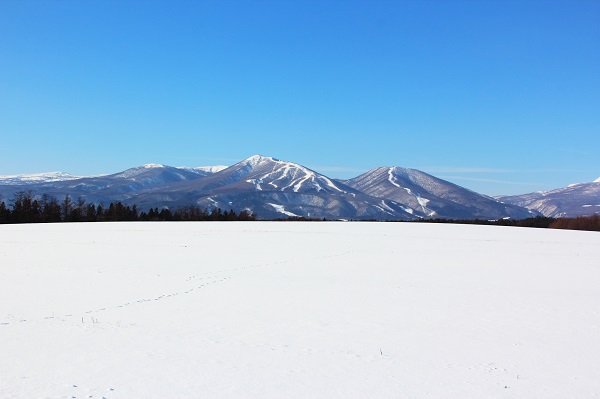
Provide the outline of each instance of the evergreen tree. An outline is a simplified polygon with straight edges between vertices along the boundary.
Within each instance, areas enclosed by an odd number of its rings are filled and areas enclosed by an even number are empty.
[[[44,194],[41,199],[42,215],[42,221],[48,223],[55,223],[61,221],[61,207],[56,199],[56,198],[48,196],[49,195]]]
[[[40,207],[38,201],[34,199],[34,197],[31,191],[26,192],[20,191],[14,195],[12,202],[11,222],[16,223],[33,223],[41,221],[41,216]]]
[[[167,208],[163,208],[160,212],[158,216],[160,220],[167,221],[171,221],[173,220],[173,216],[171,211]]]
[[[71,199],[69,195],[67,194],[61,205],[61,212],[62,220],[65,221],[70,221],[71,214],[73,206],[72,200]]]
[[[1,200],[0,201],[0,223],[9,223],[10,219],[10,211],[6,206],[5,202]]]
[[[96,209],[96,216],[95,220],[98,221],[104,221],[105,219],[105,215],[104,208],[102,204],[99,204],[97,208]]]
[[[79,222],[84,220],[85,206],[85,202],[86,202],[83,198],[79,197],[75,203],[71,211],[70,220],[71,221],[75,222]]]
[[[248,210],[243,210],[237,213],[232,209],[224,211],[220,208],[213,208],[210,212],[205,208],[201,208],[196,205],[185,206],[173,211],[166,207],[159,211],[157,207],[149,209],[148,213],[138,211],[137,205],[126,205],[121,202],[111,203],[107,209],[102,205],[87,204],[85,199],[80,197],[74,202],[68,194],[60,204],[56,198],[45,194],[37,199],[31,191],[26,192],[22,191],[15,194],[11,202],[11,208],[7,206],[5,202],[0,200],[0,223],[34,223],[43,222],[48,223],[85,221],[89,222],[98,221],[221,221],[256,220],[256,215]]]
[[[88,204],[86,208],[85,209],[85,221],[89,222],[93,222],[97,221],[97,212],[96,208],[94,204]]]

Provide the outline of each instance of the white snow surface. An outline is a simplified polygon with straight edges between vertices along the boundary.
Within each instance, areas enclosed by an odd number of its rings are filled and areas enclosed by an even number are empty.
[[[394,181],[393,169],[395,168],[391,167],[388,171],[388,181],[393,185],[399,188],[401,188],[401,186]],[[411,190],[407,189],[409,192],[410,194],[410,191]]]
[[[285,210],[284,206],[282,205],[275,204],[271,203],[267,203],[270,205],[274,208],[276,212],[281,213],[285,215],[294,217],[298,217],[299,215],[293,213]]]
[[[176,168],[194,172],[201,171],[201,172],[216,173],[225,169],[229,167],[228,166],[220,165],[217,165],[213,166],[205,166],[191,167],[181,166]]]
[[[291,187],[294,192],[299,192],[307,185],[311,188],[316,188],[318,192],[324,189],[319,183],[320,182],[330,188],[340,192],[345,192],[334,184],[330,179],[311,170],[303,166],[298,164],[260,155],[254,155],[241,162],[253,168],[266,165],[272,169],[260,178],[277,188],[279,186],[273,183],[277,181],[287,179],[287,185],[280,188],[281,192]]]
[[[262,187],[259,185],[263,183],[262,179],[250,179],[245,181],[254,185],[256,190],[258,191],[262,191]]]
[[[0,184],[19,184],[34,183],[51,182],[73,180],[81,178],[80,176],[76,176],[66,173],[56,171],[58,172],[46,172],[33,174],[11,175],[0,175]]]
[[[324,398],[597,398],[600,394],[597,362],[600,357],[600,270],[597,259],[600,234],[593,232],[441,224],[320,222],[166,223],[108,223],[0,225],[0,397],[4,399],[27,398]]]

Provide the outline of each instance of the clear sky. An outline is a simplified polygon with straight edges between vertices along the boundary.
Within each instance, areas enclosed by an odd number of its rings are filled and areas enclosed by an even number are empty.
[[[81,175],[110,173],[146,163],[193,166],[234,163],[255,153],[300,163],[332,177],[349,178],[377,166],[402,166],[420,169],[485,194],[517,194],[597,179],[600,174],[600,1],[445,1],[283,1],[55,1],[1,0],[0,5],[0,175],[55,171]]]

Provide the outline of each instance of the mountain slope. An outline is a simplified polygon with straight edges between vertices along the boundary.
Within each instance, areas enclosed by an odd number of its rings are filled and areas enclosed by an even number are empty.
[[[66,175],[47,176],[33,183],[34,178],[6,180],[9,184],[0,184],[0,194],[6,201],[19,191],[30,191],[35,195],[47,194],[61,200],[67,194],[74,198],[82,197],[89,203],[107,203],[119,201],[130,204],[137,204],[140,210],[167,207],[173,209],[191,204],[210,209],[216,208],[253,211],[261,218],[266,219],[293,216],[312,218],[343,219],[411,220],[422,218],[474,219],[524,218],[537,214],[514,205],[505,204],[414,169],[380,167],[346,181],[334,180],[298,164],[256,154],[229,167],[177,168],[159,164],[148,164],[109,175],[79,178]]]
[[[231,208],[235,210],[250,209],[263,218],[298,216],[314,218],[359,219],[395,219],[410,220],[416,218],[400,207],[372,197],[300,165],[265,156],[255,155],[219,172],[200,180],[172,184],[150,190],[137,198],[141,207],[159,202],[172,207],[194,204],[204,207],[220,207],[224,209]]]
[[[189,167],[181,166],[176,168],[179,169],[186,170],[188,171],[196,173],[200,175],[204,176],[221,171],[227,168],[229,166],[217,165],[215,166],[207,166],[193,167]]]
[[[32,174],[14,175],[6,175],[0,176],[0,185],[23,185],[36,184],[48,182],[53,182],[71,180],[78,179],[82,177],[71,175],[67,173],[59,172],[45,172],[43,173]]]
[[[406,207],[408,211],[421,217],[425,217],[457,219],[474,219],[525,218],[535,215],[520,207],[500,203],[494,199],[474,192],[444,180],[440,179],[418,170],[398,167],[380,167],[371,170],[359,176],[343,182],[351,187],[372,196],[396,202]]]
[[[498,197],[499,200],[506,203],[513,204],[537,211],[548,217],[568,217],[587,216],[596,214],[600,214],[600,178],[592,182],[575,184],[549,191],[537,192],[513,196],[504,196]]]
[[[47,194],[61,199],[67,194],[74,198],[81,197],[92,203],[106,203],[118,201],[125,201],[152,187],[177,182],[198,179],[213,174],[205,170],[186,170],[158,164],[147,164],[142,166],[131,168],[115,174],[90,177],[72,178],[54,181],[49,179],[33,182],[29,179],[22,181],[31,181],[25,184],[21,181],[13,181],[8,184],[0,183],[0,191],[4,198],[11,198],[14,193],[21,191],[30,191],[37,195]]]

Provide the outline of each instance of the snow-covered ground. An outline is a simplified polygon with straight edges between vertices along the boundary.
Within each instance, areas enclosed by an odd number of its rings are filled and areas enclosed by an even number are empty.
[[[104,223],[0,226],[0,398],[163,398],[596,398],[600,396],[600,237],[599,233],[500,227],[395,223],[289,223],[278,222],[220,223],[188,223]]]

